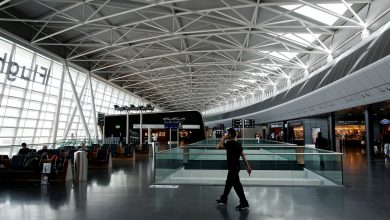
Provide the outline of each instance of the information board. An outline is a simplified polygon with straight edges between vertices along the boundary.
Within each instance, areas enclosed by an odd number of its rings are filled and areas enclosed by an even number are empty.
[[[101,126],[104,126],[104,122],[105,114],[103,113],[98,113],[97,124]]]
[[[244,127],[247,128],[255,128],[255,119],[244,119]]]
[[[232,127],[235,128],[242,128],[243,124],[242,119],[233,119],[232,122]]]

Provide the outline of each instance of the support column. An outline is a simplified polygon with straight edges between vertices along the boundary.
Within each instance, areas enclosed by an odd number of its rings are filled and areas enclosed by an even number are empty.
[[[148,128],[148,143],[150,144],[152,142],[151,133],[151,128]]]
[[[63,66],[63,70],[61,76],[59,91],[57,103],[55,115],[53,127],[53,130],[51,143],[55,143],[57,139],[57,133],[58,129],[59,117],[61,109],[62,98],[64,81],[65,81],[65,74],[66,68],[64,64]]]
[[[99,129],[97,123],[97,119],[96,119],[97,117],[95,105],[94,96],[93,88],[92,85],[91,74],[89,71],[88,77],[90,89],[91,100],[92,110],[93,117],[94,127],[96,130],[96,134],[95,136],[97,140],[98,138]]]
[[[169,149],[173,148],[171,147],[172,145],[172,134],[171,130],[173,129],[169,128]]]
[[[127,111],[126,116],[126,145],[130,144],[129,143],[129,114],[127,110],[126,113]]]
[[[142,146],[142,122],[143,124],[142,120],[143,122],[142,117],[142,112],[140,109],[140,136],[139,143],[140,141],[140,146]]]
[[[369,160],[374,155],[373,148],[373,126],[371,121],[372,117],[371,112],[371,108],[370,106],[366,106],[365,112],[365,133],[366,131],[365,139],[365,143],[366,159]]]
[[[328,134],[330,147],[331,151],[336,151],[336,144],[335,127],[335,113],[333,112],[329,114],[328,119]]]
[[[180,146],[180,144],[179,135],[180,137],[179,132],[179,128],[177,128],[177,135],[176,133],[177,137],[177,146],[175,147],[179,148]]]
[[[283,128],[282,127],[283,134],[283,140],[282,141],[286,143],[287,141],[287,121],[283,121],[283,126],[282,124]]]
[[[242,130],[241,139],[243,140],[242,143],[244,143],[245,135],[245,120],[246,119],[242,118]]]

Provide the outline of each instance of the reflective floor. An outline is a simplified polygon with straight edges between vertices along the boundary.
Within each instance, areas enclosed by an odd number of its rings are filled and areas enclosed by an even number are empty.
[[[250,204],[250,209],[246,211],[237,211],[233,208],[239,202],[233,190],[230,195],[227,207],[221,208],[214,203],[221,193],[224,187],[218,186],[193,186],[185,185],[175,189],[153,189],[149,188],[153,181],[153,160],[130,160],[115,164],[111,172],[105,172],[96,170],[89,173],[89,180],[86,184],[55,185],[45,186],[30,184],[0,185],[0,220],[23,219],[112,219],[165,219],[170,220],[213,219],[300,219],[363,219],[390,219],[390,162],[384,159],[375,160],[368,163],[359,154],[351,154],[344,157],[345,187],[244,187]]]

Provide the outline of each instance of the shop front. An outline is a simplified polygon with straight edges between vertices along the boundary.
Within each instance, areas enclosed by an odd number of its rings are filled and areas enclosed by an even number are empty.
[[[278,141],[283,141],[283,122],[276,122],[278,123],[273,123],[269,124],[269,132],[267,136],[267,139]]]
[[[289,143],[296,144],[300,146],[304,145],[305,141],[304,140],[304,129],[303,122],[301,121],[294,121],[292,122],[288,122],[288,134],[287,140]]]
[[[336,121],[335,129],[336,143],[336,151],[339,152],[347,152],[345,153],[351,152],[364,153],[365,145],[365,126],[364,121]]]

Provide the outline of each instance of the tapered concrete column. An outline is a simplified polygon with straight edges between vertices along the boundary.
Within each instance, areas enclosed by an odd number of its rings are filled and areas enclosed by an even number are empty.
[[[283,121],[283,126],[282,124],[283,128],[282,127],[283,134],[283,140],[281,141],[286,142],[287,142],[287,121]]]
[[[371,107],[369,106],[367,106],[364,113],[365,113],[365,133],[366,131],[365,139],[365,143],[366,159],[372,159],[370,158],[374,155],[373,144],[373,125],[371,119],[372,121],[372,114]]]
[[[152,142],[151,133],[151,128],[148,128],[148,143],[150,144]]]
[[[126,137],[125,135],[126,139],[126,142],[125,142],[127,146],[129,143],[129,113],[127,110],[126,113],[127,111],[126,116]]]
[[[328,127],[329,125],[328,131],[329,143],[332,151],[336,151],[336,144],[335,127],[335,116],[334,112],[333,112],[329,114],[328,119]]]
[[[140,122],[139,126],[140,124],[139,132],[140,130],[139,143],[141,147],[142,145],[142,135],[143,137],[142,128],[143,119],[142,116],[142,112],[140,109]]]

